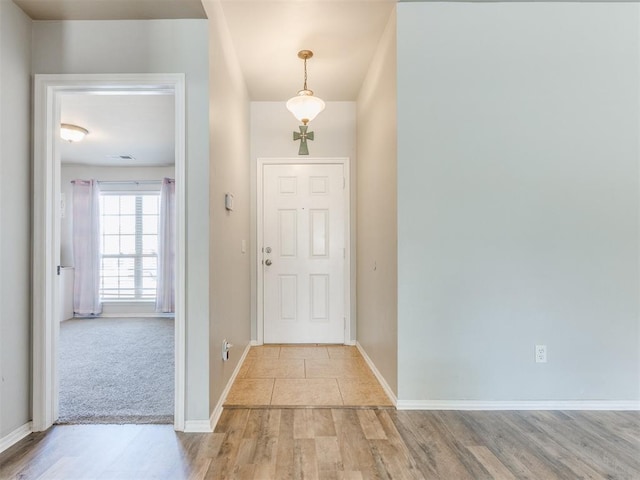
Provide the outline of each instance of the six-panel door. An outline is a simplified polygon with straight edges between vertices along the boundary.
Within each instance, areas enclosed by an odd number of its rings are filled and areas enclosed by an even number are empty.
[[[344,343],[345,304],[344,299],[345,251],[345,203],[343,166],[338,164],[308,165],[265,165],[263,172],[263,244],[264,343]]]

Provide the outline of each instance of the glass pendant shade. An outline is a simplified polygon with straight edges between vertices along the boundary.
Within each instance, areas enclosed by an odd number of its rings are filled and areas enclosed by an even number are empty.
[[[325,102],[319,98],[314,96],[312,90],[300,90],[297,95],[288,100],[286,104],[287,109],[293,114],[293,116],[305,125],[316,117],[319,113],[323,111],[325,107]]]

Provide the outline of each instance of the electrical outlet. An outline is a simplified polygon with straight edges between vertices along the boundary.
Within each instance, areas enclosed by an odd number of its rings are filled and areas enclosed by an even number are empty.
[[[535,359],[536,363],[546,363],[547,361],[547,350],[546,345],[536,345],[535,348]]]

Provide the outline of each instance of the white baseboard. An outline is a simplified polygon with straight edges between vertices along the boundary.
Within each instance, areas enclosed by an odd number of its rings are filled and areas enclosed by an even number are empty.
[[[210,417],[209,424],[210,432],[214,431],[222,413],[224,404],[231,388],[234,382],[237,377],[249,351],[253,343],[252,340],[246,347],[232,374],[215,407]]]
[[[184,426],[184,433],[210,433],[212,432],[211,428],[211,424],[209,420],[186,420]]]
[[[513,410],[591,410],[632,411],[640,410],[640,401],[598,401],[586,400],[564,401],[491,401],[459,400],[399,400],[396,406],[398,410]]]
[[[357,342],[352,340],[351,340],[344,342],[344,345],[349,346],[357,346]]]
[[[250,342],[250,346],[258,346],[263,344],[260,343],[256,340],[251,340]]]
[[[386,380],[379,371],[360,343],[356,341],[356,346],[359,351],[363,357],[365,361],[372,371],[383,388],[385,392],[389,398],[392,402],[394,406],[397,406],[398,400],[392,389],[391,389]]]
[[[19,427],[4,437],[0,438],[0,453],[9,448],[27,436],[32,433],[32,426],[31,422],[30,422]]]

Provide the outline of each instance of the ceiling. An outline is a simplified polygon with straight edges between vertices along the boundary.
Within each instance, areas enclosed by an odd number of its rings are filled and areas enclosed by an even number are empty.
[[[297,56],[298,50],[307,49],[314,51],[314,57],[308,61],[309,87],[321,98],[328,101],[355,101],[360,87],[396,0],[217,0],[221,4],[252,101],[285,101],[303,87],[303,62]],[[13,0],[32,18],[38,20],[110,20],[133,19],[201,18],[207,18],[201,0]]]
[[[330,101],[355,101],[373,55],[395,4],[395,0],[329,1],[284,1],[229,0],[221,2],[229,29],[246,81],[251,99],[257,101],[283,101],[294,95],[303,86],[303,61],[297,57],[298,50],[307,49],[314,51],[314,57],[308,61],[308,85],[320,98]]]
[[[61,103],[61,122],[77,125],[90,131],[82,142],[72,143],[60,140],[61,163],[68,164],[127,167],[132,166],[165,166],[174,164],[174,96],[157,94],[136,95],[99,95],[76,94],[63,96]],[[131,159],[122,158],[130,155]]]
[[[220,2],[247,86],[252,101],[285,101],[303,87],[303,61],[297,57],[298,50],[311,49],[315,55],[308,62],[308,87],[326,101],[355,101],[373,55],[397,0],[209,0]],[[68,96],[63,103],[62,122],[78,124],[91,132],[81,143],[62,145],[62,163],[129,166],[173,164],[173,97],[149,96],[124,97],[112,96]],[[13,0],[34,20],[99,20],[207,18],[201,0]],[[112,159],[113,155],[132,155],[136,160]]]
[[[207,18],[200,0],[13,0],[20,8],[34,20],[115,20],[138,19]]]

